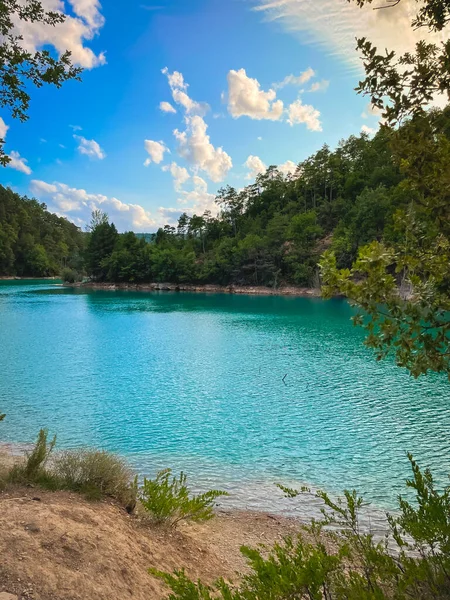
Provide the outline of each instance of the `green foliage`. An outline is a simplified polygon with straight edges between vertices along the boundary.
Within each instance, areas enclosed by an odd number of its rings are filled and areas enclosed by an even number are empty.
[[[450,354],[448,350],[450,335],[450,280],[448,266],[450,259],[450,195],[448,162],[450,158],[450,140],[447,136],[447,125],[440,112],[433,112],[425,117],[417,117],[393,135],[393,148],[405,177],[401,184],[401,193],[407,195],[408,203],[398,206],[384,240],[373,242],[359,250],[357,259],[350,268],[342,268],[336,252],[325,252],[321,260],[324,293],[327,297],[341,292],[363,310],[354,319],[355,324],[364,326],[368,334],[366,344],[375,350],[378,360],[393,353],[399,366],[405,367],[416,377],[429,371],[444,372],[450,377]]]
[[[26,453],[26,458],[24,462],[16,464],[10,472],[9,476],[10,482],[21,483],[37,483],[43,479],[47,479],[45,468],[49,457],[53,450],[56,443],[56,435],[49,443],[48,438],[48,431],[45,429],[40,429],[35,445],[32,451]]]
[[[331,253],[326,251],[321,260],[325,296],[343,293],[362,310],[354,319],[355,324],[363,326],[367,332],[366,344],[375,350],[378,360],[392,353],[398,365],[407,368],[415,378],[430,371],[445,372],[450,379],[450,278],[448,268],[450,256],[450,131],[448,126],[449,106],[442,111],[426,110],[436,93],[450,94],[450,40],[443,41],[440,46],[419,41],[415,53],[409,53],[397,59],[392,51],[380,56],[368,40],[362,39],[357,43],[363,54],[366,79],[360,83],[358,90],[371,96],[372,104],[384,110],[383,115],[389,123],[398,123],[406,114],[413,117],[391,134],[392,157],[402,176],[397,192],[398,205],[392,216],[392,225],[368,245],[360,248],[353,264],[344,254],[353,246],[351,226],[343,227]],[[424,27],[431,31],[440,31],[450,22],[450,4],[444,0],[425,0],[417,3],[417,12],[411,27]],[[381,208],[386,216],[389,212],[389,199],[383,198]],[[369,239],[383,228],[378,223],[375,231],[370,230]],[[355,0],[361,6],[372,0]],[[393,11],[397,1],[386,8]],[[356,243],[371,242],[363,238]]]
[[[82,270],[82,255],[84,248],[84,234],[74,225],[67,220],[47,211],[45,205],[18,195],[11,190],[0,185],[0,275],[11,275],[37,277],[59,275],[64,268]]]
[[[414,490],[416,497],[414,505],[400,497],[398,514],[388,516],[389,530],[385,539],[377,542],[372,534],[360,531],[360,514],[365,502],[354,492],[346,491],[343,498],[333,499],[321,490],[316,494],[323,502],[322,519],[304,527],[296,539],[288,538],[281,544],[275,544],[272,549],[253,549],[243,546],[241,551],[248,561],[249,571],[236,586],[221,579],[211,586],[190,580],[182,569],[171,574],[151,569],[151,574],[163,580],[171,590],[168,600],[404,600],[449,600],[450,593],[450,486],[440,492],[436,489],[431,474],[427,471],[422,472],[410,455],[413,479],[407,482],[408,487]],[[302,493],[280,486],[291,499]]]
[[[444,38],[440,44],[431,43],[421,40],[417,43],[414,52],[409,52],[397,57],[395,52],[386,50],[382,53],[378,53],[377,48],[365,38],[358,39],[357,47],[361,52],[367,77],[360,82],[357,91],[370,96],[373,106],[378,107],[387,121],[394,124],[406,116],[423,115],[425,108],[437,94],[447,94],[450,80],[450,40]],[[411,23],[412,28],[416,29],[420,27],[427,28],[430,32],[441,31],[450,21],[450,6],[447,0],[424,0],[417,3],[417,12]],[[401,1],[399,0],[376,7],[392,11],[392,19],[396,18],[395,6]],[[348,0],[356,1],[359,6],[372,2],[372,0]]]
[[[30,97],[30,84],[40,88],[45,84],[52,84],[59,88],[66,81],[72,79],[80,80],[81,69],[73,66],[71,62],[71,55],[69,51],[62,52],[59,59],[54,58],[47,49],[31,52],[23,44],[23,40],[15,26],[16,21],[32,22],[44,27],[56,27],[65,21],[66,17],[61,11],[46,11],[39,0],[27,0],[23,2],[16,0],[2,0],[0,7],[0,85],[2,91],[0,97],[0,107],[9,109],[13,117],[23,121],[27,120]],[[6,165],[10,160],[3,150],[4,140],[0,139],[0,164]]]
[[[90,230],[89,239],[86,250],[86,264],[89,274],[99,281],[106,279],[109,267],[108,261],[113,253],[118,237],[117,229],[114,224],[110,224],[106,215],[102,213],[98,214],[93,213],[93,225]]]
[[[176,227],[167,225],[152,236],[137,236],[130,232],[112,237],[106,247],[94,248],[94,234],[103,230],[104,238],[111,227],[104,215],[91,223],[91,240],[87,255],[88,271],[95,279],[130,283],[153,282],[235,285],[265,285],[275,287],[288,284],[307,286],[317,283],[317,265],[321,252],[332,244],[338,251],[340,264],[348,267],[356,257],[359,246],[390,233],[393,215],[404,202],[405,191],[401,189],[403,178],[399,164],[392,159],[393,132],[383,128],[371,139],[366,135],[343,140],[333,152],[326,146],[298,165],[295,175],[286,177],[273,166],[257,177],[257,181],[239,192],[230,186],[219,190],[216,199],[220,212],[214,217],[209,213],[190,216],[183,212]],[[448,124],[450,115],[442,113],[442,121]]]
[[[61,487],[83,493],[91,499],[98,499],[104,496],[110,496],[115,498],[120,502],[127,505],[132,500],[133,492],[131,483],[132,473],[125,461],[119,457],[106,451],[83,449],[64,451],[56,456],[51,466],[51,472],[60,483]]]
[[[66,267],[62,269],[61,274],[60,276],[63,282],[72,284],[81,280],[81,278],[79,274],[76,270]]]
[[[213,507],[216,499],[228,493],[218,490],[210,490],[202,494],[192,495],[186,484],[186,476],[182,471],[178,478],[172,475],[171,468],[159,472],[154,480],[145,479],[139,495],[140,502],[154,521],[159,524],[164,524],[174,527],[182,520],[205,521],[214,517]]]

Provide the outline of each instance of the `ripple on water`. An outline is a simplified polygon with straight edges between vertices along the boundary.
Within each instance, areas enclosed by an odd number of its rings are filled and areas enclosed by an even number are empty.
[[[431,467],[442,482],[450,469],[449,451],[450,409],[447,381],[435,375],[416,381],[389,362],[375,363],[370,351],[362,346],[362,334],[349,323],[352,310],[344,301],[324,302],[314,299],[192,294],[159,294],[73,291],[49,283],[21,285],[0,282],[0,407],[9,417],[0,429],[4,441],[21,442],[30,440],[41,425],[58,434],[59,446],[95,445],[127,455],[142,473],[153,474],[158,468],[168,466],[186,470],[199,485],[227,486],[234,494],[228,501],[258,509],[285,510],[273,482],[307,482],[334,492],[347,487],[357,489],[378,506],[392,506],[409,473],[406,452],[411,450],[422,464]]]

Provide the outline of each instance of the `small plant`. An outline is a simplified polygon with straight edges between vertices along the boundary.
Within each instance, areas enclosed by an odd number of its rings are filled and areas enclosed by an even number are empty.
[[[178,478],[172,475],[171,468],[159,472],[154,480],[144,478],[144,483],[139,496],[144,509],[148,512],[156,523],[169,525],[175,527],[181,520],[206,521],[214,517],[213,509],[214,502],[218,497],[228,495],[226,491],[210,490],[200,495],[190,495],[190,491],[186,484],[187,477],[182,471]]]
[[[9,474],[9,480],[16,483],[39,483],[39,480],[46,480],[50,479],[45,468],[50,455],[52,452],[56,443],[56,435],[49,443],[48,438],[48,430],[41,429],[34,447],[32,451],[27,453],[25,461],[14,465]]]
[[[65,488],[83,493],[91,500],[100,499],[103,495],[114,497],[122,503],[127,504],[132,500],[133,492],[130,483],[132,473],[125,461],[117,456],[105,451],[82,449],[64,451],[55,458],[52,465],[52,472]]]
[[[81,280],[79,273],[73,269],[66,267],[62,269],[61,274],[61,279],[62,279],[64,283],[72,283],[70,284],[77,282]]]

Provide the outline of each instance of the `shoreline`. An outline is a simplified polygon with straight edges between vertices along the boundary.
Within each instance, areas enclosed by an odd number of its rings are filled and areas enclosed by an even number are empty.
[[[61,278],[57,276],[39,277],[25,276],[27,277],[11,276],[0,276],[0,281],[31,281],[40,280],[44,281],[49,280],[58,280]]]
[[[272,288],[264,286],[242,286],[230,285],[226,286],[211,284],[183,284],[161,283],[143,283],[139,284],[123,283],[113,283],[90,282],[84,283],[64,284],[65,286],[80,289],[86,288],[86,289],[110,291],[156,292],[176,292],[225,294],[248,295],[275,296],[286,296],[299,297],[320,298],[321,294],[320,289],[292,286],[284,286],[277,288]]]
[[[224,489],[229,495],[221,498],[215,506],[222,515],[260,515],[270,518],[305,524],[322,519],[323,501],[317,497],[316,491],[325,487],[303,481],[283,478],[283,484],[299,490],[306,486],[306,490],[301,494],[301,501],[288,498],[277,486],[277,478],[255,479],[246,477],[242,478],[217,480],[202,476],[200,472],[195,474],[187,470],[191,488],[196,494],[211,489]],[[363,531],[370,532],[379,540],[383,539],[387,529],[386,512],[394,513],[397,508],[375,504],[369,500],[359,514],[359,525]],[[13,442],[0,442],[0,466],[9,468],[25,457],[27,452],[33,449],[35,443]],[[121,453],[116,454],[125,460],[134,475],[138,476],[140,482],[147,472],[128,455]],[[343,491],[325,488],[332,498],[343,497]],[[63,448],[55,451],[55,456],[64,451]],[[155,469],[149,476],[153,476],[159,469]],[[47,489],[48,494],[54,493]]]

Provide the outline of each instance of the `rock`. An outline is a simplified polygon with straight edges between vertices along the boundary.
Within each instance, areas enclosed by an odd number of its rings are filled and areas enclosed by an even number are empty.
[[[16,595],[5,592],[0,592],[0,600],[18,600],[18,596]]]

